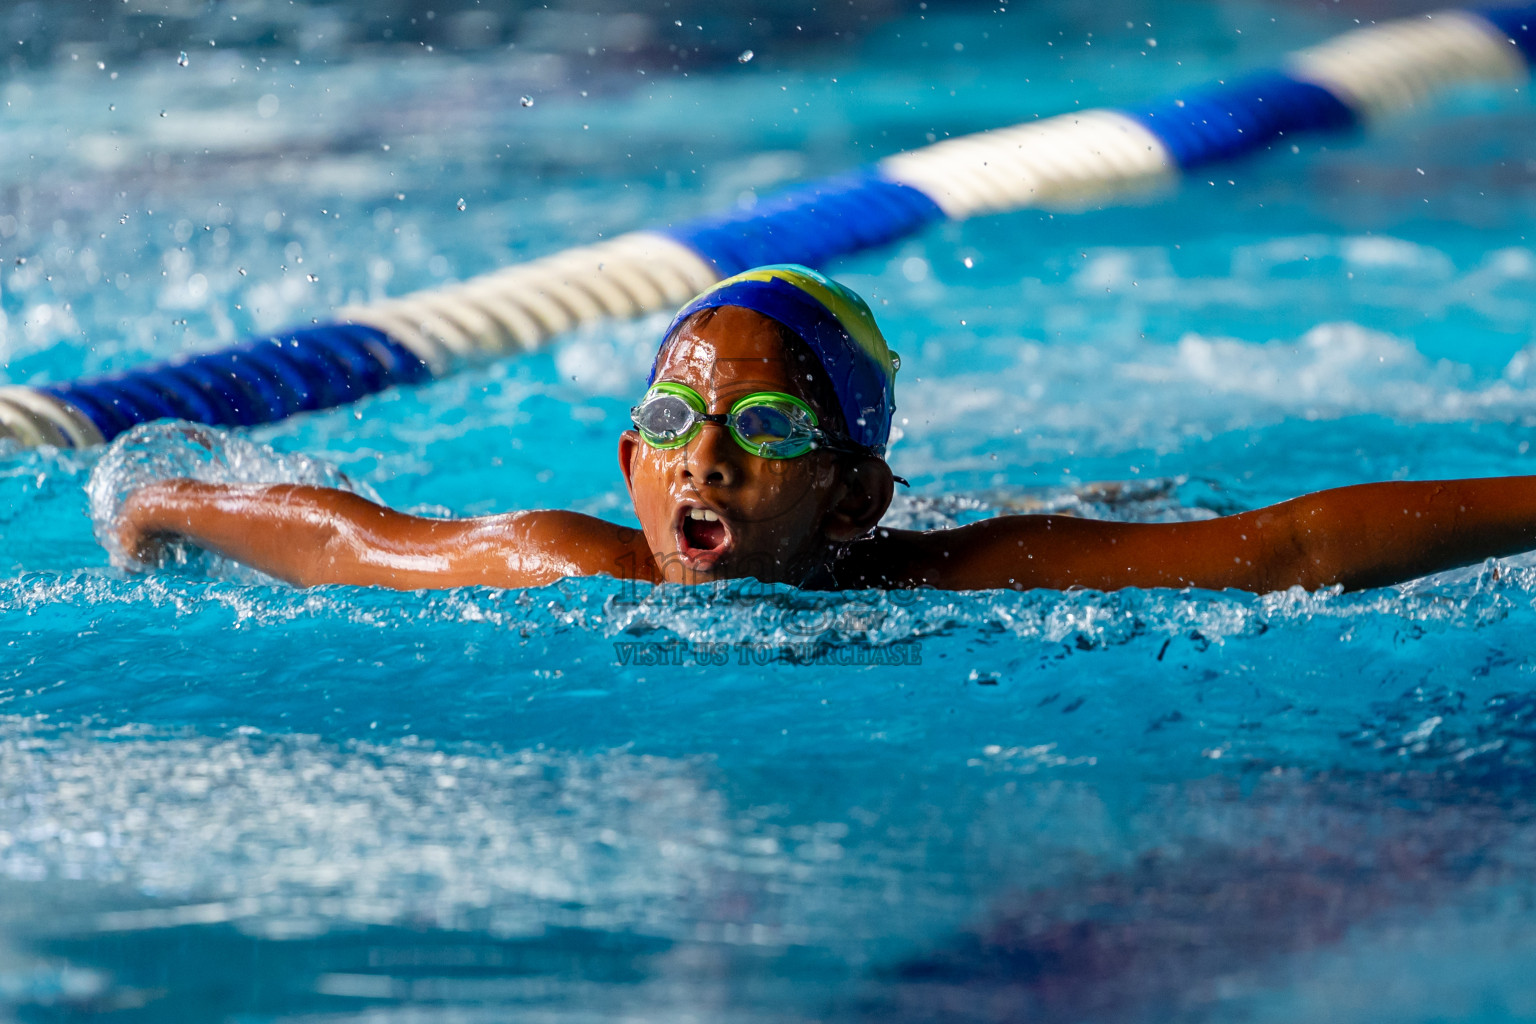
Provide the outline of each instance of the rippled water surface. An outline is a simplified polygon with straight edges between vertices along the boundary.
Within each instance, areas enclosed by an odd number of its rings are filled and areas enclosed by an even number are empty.
[[[755,585],[637,588],[598,578],[533,590],[405,594],[335,587],[300,592],[189,553],[177,569],[131,577],[113,568],[91,525],[131,480],[159,471],[334,482],[434,515],[560,505],[633,522],[612,453],[660,323],[592,328],[543,353],[234,437],[155,428],[112,453],[33,451],[0,455],[0,1019],[413,1020],[1495,1021],[1536,1018],[1536,683],[1536,563],[1519,558],[1362,594],[1179,592],[823,595]],[[8,65],[0,168],[0,382],[30,383],[108,371],[325,316],[339,303],[422,288],[612,233],[754,202],[759,192],[954,133],[1152,95],[1248,68],[1382,14],[1383,4],[1304,6],[1256,2],[873,7],[866,22],[817,22],[808,42],[785,7],[739,62],[728,29],[643,13],[646,47],[584,52],[594,20],[506,22],[495,46],[453,47],[437,36],[322,44],[331,6],[283,17],[309,34],[74,46]],[[1304,140],[1124,208],[1004,216],[946,227],[830,269],[869,297],[903,363],[893,466],[913,482],[891,521],[939,528],[1003,512],[1047,509],[1131,519],[1202,518],[1359,480],[1531,473],[1536,398],[1536,116],[1524,88],[1471,92],[1349,140]]]

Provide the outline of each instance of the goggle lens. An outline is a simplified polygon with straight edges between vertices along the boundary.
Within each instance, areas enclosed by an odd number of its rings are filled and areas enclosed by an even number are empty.
[[[804,421],[804,415],[793,406],[764,403],[739,408],[732,425],[738,439],[748,450],[765,457],[786,458],[797,456],[809,450],[814,439],[814,428]]]
[[[676,447],[686,443],[701,423],[697,410],[679,395],[661,393],[651,395],[632,413],[635,424],[649,444],[658,447]]]
[[[734,424],[738,433],[751,442],[759,445],[782,441],[795,433],[796,427],[784,410],[768,405],[754,405],[739,411]]]

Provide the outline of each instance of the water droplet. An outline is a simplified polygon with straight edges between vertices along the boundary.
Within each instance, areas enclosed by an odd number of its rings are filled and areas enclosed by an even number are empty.
[[[465,211],[468,207],[464,198],[460,197],[456,204],[456,208],[461,212]]]
[[[180,51],[177,61],[178,65],[182,67],[187,67],[189,64],[189,59],[188,54],[184,51]]]
[[[105,70],[106,66],[104,61],[98,61],[97,64],[98,70]]]
[[[755,55],[751,49],[747,49],[740,54],[737,59],[739,63],[745,64],[751,61]]]
[[[520,99],[521,106],[525,108],[530,108],[534,106],[534,100],[531,96],[523,95]]]
[[[117,105],[113,104],[109,104],[109,111],[115,111]]]
[[[314,283],[318,282],[319,279],[317,275],[311,273],[311,274],[306,275],[309,282]]]
[[[964,266],[968,269],[973,268],[974,264],[973,258],[968,256],[964,258],[963,262]]]
[[[406,198],[404,192],[398,192],[394,195],[397,201],[402,201]]]
[[[247,276],[247,270],[242,267],[238,268],[238,274],[241,276]]]
[[[162,118],[167,118],[167,110],[162,109],[158,115]]]

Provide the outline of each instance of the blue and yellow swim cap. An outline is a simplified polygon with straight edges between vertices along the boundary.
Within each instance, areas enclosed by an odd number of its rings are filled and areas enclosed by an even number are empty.
[[[807,343],[828,375],[852,439],[882,455],[886,447],[894,408],[894,378],[900,360],[890,351],[867,305],[859,295],[806,266],[788,264],[757,267],[719,282],[684,306],[667,330],[662,343],[663,348],[686,318],[701,310],[735,305],[755,311],[782,323]],[[656,369],[654,362],[649,382],[654,382]]]

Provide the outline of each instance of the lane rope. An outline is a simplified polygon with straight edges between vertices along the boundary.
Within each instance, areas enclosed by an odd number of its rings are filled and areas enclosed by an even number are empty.
[[[1280,68],[1182,92],[1140,107],[1076,112],[951,139],[763,198],[752,210],[708,216],[658,230],[635,232],[502,269],[457,284],[364,306],[343,307],[334,323],[246,341],[230,348],[93,379],[36,386],[0,387],[0,437],[27,446],[85,447],[110,440],[140,423],[168,417],[224,426],[250,426],[353,402],[393,386],[420,383],[498,356],[535,350],[582,323],[672,310],[721,278],[767,263],[820,265],[915,234],[936,222],[1036,207],[1071,210],[1124,199],[1187,171],[1251,155],[1293,135],[1352,131],[1419,106],[1454,86],[1528,82],[1536,59],[1536,3],[1514,8],[1447,11],[1365,27],[1291,55]]]

